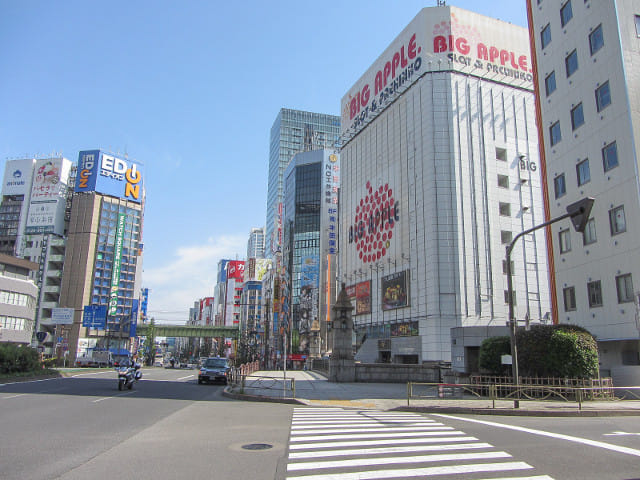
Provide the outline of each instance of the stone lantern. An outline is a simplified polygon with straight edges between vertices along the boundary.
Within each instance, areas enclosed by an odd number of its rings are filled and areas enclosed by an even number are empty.
[[[355,382],[355,366],[352,341],[352,333],[353,329],[352,312],[353,308],[344,283],[336,301],[332,308],[333,312],[332,330],[333,334],[333,347],[329,363],[329,381],[338,382]]]

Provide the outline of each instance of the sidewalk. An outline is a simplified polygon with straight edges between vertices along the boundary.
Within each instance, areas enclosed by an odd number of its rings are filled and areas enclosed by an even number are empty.
[[[225,388],[225,395],[239,400],[256,401],[266,401],[318,406],[333,406],[349,408],[366,408],[384,410],[398,410],[434,413],[456,413],[535,416],[605,416],[640,415],[640,400],[587,401],[582,403],[581,411],[577,402],[555,401],[540,401],[520,400],[520,408],[515,409],[513,400],[498,400],[494,403],[487,399],[412,399],[407,402],[407,385],[403,383],[336,383],[327,381],[326,377],[316,372],[294,370],[286,372],[286,383],[283,371],[258,371],[246,377],[244,389],[239,385],[233,385]],[[295,393],[290,390],[291,379],[294,379]]]

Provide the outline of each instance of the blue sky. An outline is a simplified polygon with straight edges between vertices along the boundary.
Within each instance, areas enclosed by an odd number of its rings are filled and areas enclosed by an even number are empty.
[[[195,299],[212,295],[218,259],[244,257],[250,229],[265,224],[269,131],[280,107],[339,115],[341,97],[423,7],[436,6],[436,0],[282,1],[172,1],[0,0],[0,173],[7,159],[58,152],[75,162],[80,150],[99,148],[128,155],[144,164],[147,199],[144,228],[144,286],[150,288],[149,311],[160,322],[184,322]],[[449,4],[526,27],[526,0],[448,0]]]

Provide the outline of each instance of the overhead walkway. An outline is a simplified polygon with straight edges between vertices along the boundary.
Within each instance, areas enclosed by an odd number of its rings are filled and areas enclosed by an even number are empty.
[[[239,334],[239,328],[227,326],[213,326],[209,325],[205,326],[181,325],[161,325],[157,324],[153,326],[153,335],[156,337],[160,336],[169,337],[211,338],[237,338]],[[149,336],[151,328],[150,324],[138,324],[136,328],[136,334],[139,336]]]

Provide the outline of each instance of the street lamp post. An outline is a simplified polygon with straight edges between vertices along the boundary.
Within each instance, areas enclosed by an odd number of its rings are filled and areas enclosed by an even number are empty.
[[[511,263],[511,253],[516,241],[521,237],[538,229],[543,228],[566,218],[571,218],[574,227],[577,232],[583,232],[586,226],[594,201],[590,196],[566,206],[567,213],[535,226],[520,233],[513,238],[506,248],[506,266],[507,280],[508,302],[508,324],[510,332],[510,341],[512,361],[512,372],[513,382],[516,392],[516,398],[514,398],[514,408],[519,408],[519,379],[516,334],[516,323],[514,311]]]

